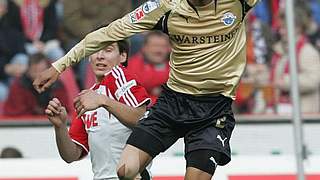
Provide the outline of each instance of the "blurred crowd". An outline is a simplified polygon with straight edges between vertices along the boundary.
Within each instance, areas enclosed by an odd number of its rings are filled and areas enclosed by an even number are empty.
[[[262,0],[248,17],[247,32],[247,58],[248,64],[243,78],[238,89],[235,107],[238,113],[256,113],[254,114],[268,113],[287,114],[292,112],[292,106],[290,96],[290,78],[288,44],[288,33],[286,24],[285,7],[285,0],[271,0],[273,1]],[[320,1],[316,0],[296,0],[294,5],[295,19],[295,27],[296,53],[298,69],[298,76],[301,104],[301,109],[303,113],[320,113],[320,59],[319,55],[320,45],[320,36],[319,32],[320,18]]]
[[[32,82],[34,78],[54,61],[61,57],[88,33],[121,17],[145,1],[131,0],[0,0],[0,113],[7,116],[32,115],[42,115],[49,100],[53,97],[60,98],[70,112],[72,108],[72,99],[82,89],[90,88],[94,81],[94,76],[86,61],[81,61],[81,63],[63,73],[61,79],[45,93],[40,95],[32,88]],[[290,113],[292,109],[290,97],[289,59],[287,45],[288,41],[285,17],[285,0],[262,0],[247,18],[247,57],[248,65],[236,94],[237,98],[234,104],[235,113],[255,114],[274,113],[280,114]],[[320,113],[320,58],[319,54],[320,46],[320,0],[295,0],[295,30],[298,72],[300,88],[302,111],[306,113]],[[161,86],[168,79],[170,46],[168,36],[159,32],[151,32],[135,36],[130,38],[131,46],[128,69],[136,74],[138,79],[151,96],[154,104],[161,91]]]

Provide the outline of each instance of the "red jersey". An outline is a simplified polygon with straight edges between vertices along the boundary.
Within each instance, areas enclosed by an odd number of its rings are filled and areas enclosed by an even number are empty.
[[[90,150],[90,156],[92,164],[92,168],[94,173],[94,179],[117,178],[116,167],[127,139],[131,133],[132,130],[120,123],[118,119],[104,108],[101,107],[94,110],[86,112],[81,118],[73,118],[69,132],[69,134],[72,140],[83,148],[84,152],[83,156],[87,154]],[[96,84],[91,88],[97,92],[97,93],[105,95],[110,98],[132,107],[137,107],[149,101],[150,101],[146,91],[134,78],[126,69],[120,66],[115,66],[110,72],[106,74],[104,78],[100,84]]]

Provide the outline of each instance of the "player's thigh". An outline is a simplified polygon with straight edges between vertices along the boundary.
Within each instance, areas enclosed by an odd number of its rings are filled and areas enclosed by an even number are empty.
[[[233,130],[235,125],[235,121],[232,114],[225,114],[218,117],[211,122],[206,125],[193,129],[192,129],[186,134],[184,138],[185,142],[185,151],[186,157],[190,153],[195,152],[201,150],[207,150],[208,155],[212,154],[212,157],[216,160],[217,164],[222,166],[230,162],[231,158],[231,149],[229,144]],[[211,156],[210,157],[206,157],[208,161]]]
[[[176,120],[178,118],[173,111],[176,107],[169,102],[170,97],[171,99],[170,93],[163,93],[159,98],[157,102],[145,115],[132,130],[132,132],[127,141],[127,143],[149,154],[153,158],[161,152],[165,151],[181,137],[183,137],[184,133],[184,128],[178,127]]]
[[[137,174],[140,172],[151,162],[152,158],[149,154],[138,148],[131,145],[126,145],[121,155],[119,163],[117,168],[119,173],[121,174],[125,174],[132,173]]]

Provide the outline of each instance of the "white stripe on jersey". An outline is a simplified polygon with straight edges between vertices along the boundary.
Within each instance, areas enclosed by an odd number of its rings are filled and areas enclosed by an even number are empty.
[[[119,81],[120,82],[117,74],[113,71],[112,70],[112,74],[116,80],[115,82],[118,89],[122,87],[120,85],[121,83],[119,85]],[[132,104],[129,104],[131,103],[127,100],[126,96],[123,96],[124,102],[125,100],[126,105],[132,106]]]
[[[91,88],[90,86],[90,90],[94,90],[93,89],[96,85],[96,84],[95,82]]]
[[[121,87],[125,85],[125,81],[123,81],[123,77],[122,79],[120,72],[116,69],[116,67],[113,68],[114,72],[118,75],[118,78],[117,78],[119,81],[121,85]],[[129,95],[125,92],[124,95],[125,96],[127,97],[131,104],[131,106],[135,107],[135,105],[133,101]]]
[[[89,151],[85,146],[86,145],[84,145],[77,141],[73,139],[71,139],[73,142],[80,146],[85,150],[88,155]]]
[[[114,69],[116,68],[113,68],[113,70],[117,76],[116,80],[117,78],[117,80],[120,84],[121,85],[117,84],[119,85],[118,89],[122,89],[121,88],[124,84],[124,83],[120,77],[121,76],[119,72]],[[130,106],[134,106],[134,104],[131,98],[125,93],[123,96],[124,98],[127,97],[125,98],[129,101],[128,105]]]
[[[128,93],[132,98],[134,100],[135,106],[133,107],[137,107],[138,103],[139,104],[137,100],[136,101],[136,97],[132,94],[131,89],[128,89]],[[120,72],[122,76],[121,76],[123,79],[125,85],[127,82],[126,78],[122,69],[118,67],[114,68],[117,69],[120,71]]]
[[[122,75],[119,70],[115,67],[113,69],[114,71],[118,76],[119,81],[122,87],[123,86],[126,84],[126,79],[123,73]],[[131,106],[136,107],[137,105],[138,104],[134,102],[136,101],[134,96],[133,96],[131,92],[131,96],[129,93],[128,95],[128,91],[130,91],[130,89],[126,92],[125,91],[124,96],[126,96],[130,102],[131,104]]]

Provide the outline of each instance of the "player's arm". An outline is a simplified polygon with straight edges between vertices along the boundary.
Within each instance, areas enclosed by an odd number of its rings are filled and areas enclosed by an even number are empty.
[[[146,111],[146,104],[142,104],[141,106],[135,107],[129,106],[120,102],[116,101],[105,96],[106,97],[102,99],[102,106],[105,108],[117,118],[121,123],[130,128],[134,127],[142,116],[143,116]]]
[[[59,153],[61,157],[65,162],[70,163],[74,161],[79,160],[82,154],[82,148],[78,145],[73,142],[68,133],[67,124],[67,113],[65,108],[61,105],[60,101],[56,98],[54,98],[54,99],[50,101],[45,111],[46,114],[50,122],[53,124],[55,132],[56,142],[59,152]]]
[[[90,55],[100,50],[104,47],[112,43],[126,38],[138,33],[153,29],[164,14],[169,11],[172,6],[169,0],[154,0],[149,2],[149,4],[145,4],[121,18],[113,22],[107,26],[99,29],[93,32],[88,34],[85,38],[72,48],[65,56],[54,62],[49,70],[45,71],[39,75],[33,83],[35,88],[38,92],[42,92],[46,90],[52,83],[56,81],[59,74],[72,65],[77,63],[85,57]]]
[[[105,108],[112,114],[123,124],[128,127],[132,127],[135,126],[139,119],[142,117],[146,110],[146,105],[142,103],[140,106],[134,107],[130,106],[118,101],[112,99],[105,95],[99,94],[96,92],[92,90],[85,90],[81,92],[79,96],[75,98],[74,103],[75,108],[79,117],[87,111],[93,110],[98,108],[99,107],[103,107]]]

